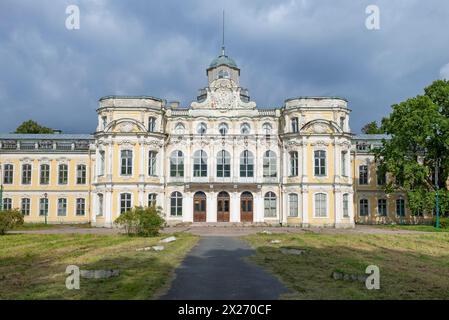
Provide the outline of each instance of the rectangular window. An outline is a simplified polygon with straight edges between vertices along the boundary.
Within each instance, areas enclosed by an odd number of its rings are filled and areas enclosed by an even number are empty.
[[[46,198],[41,198],[39,204],[39,215],[42,216],[48,215],[48,199]]]
[[[104,200],[103,194],[98,194],[98,209],[97,216],[103,216]]]
[[[343,132],[345,129],[345,117],[340,117],[340,127]]]
[[[294,133],[298,133],[299,131],[299,125],[298,118],[296,117],[291,119],[291,131]]]
[[[150,151],[149,153],[149,157],[148,172],[149,176],[156,176],[156,167],[157,153],[153,151]]]
[[[106,130],[105,129],[107,125],[107,117],[105,116],[103,116],[101,117],[102,121],[102,130]]]
[[[295,151],[290,153],[290,176],[298,176],[298,152]]]
[[[60,164],[58,167],[58,183],[61,184],[67,184],[68,182],[68,165],[66,164]]]
[[[396,212],[397,216],[404,217],[405,215],[405,201],[403,199],[400,199],[396,200]]]
[[[368,183],[368,166],[366,165],[362,165],[360,166],[359,167],[359,185],[367,185]]]
[[[326,152],[322,150],[318,150],[314,152],[314,170],[315,176],[325,176],[326,174]]]
[[[22,167],[22,184],[27,185],[31,184],[32,172],[32,168],[31,164],[23,164]]]
[[[100,176],[104,175],[105,171],[105,151],[101,150],[100,152],[99,150],[99,168],[98,172]]]
[[[60,216],[66,216],[67,214],[67,199],[65,198],[59,198],[58,200],[57,215]]]
[[[47,164],[42,164],[40,167],[40,184],[47,185],[49,184],[50,176],[50,166]]]
[[[122,150],[121,153],[121,175],[132,175],[132,162],[133,158],[132,151],[130,150]]]
[[[348,194],[344,194],[343,197],[343,217],[347,218],[348,216],[349,218],[349,196]]]
[[[155,118],[151,117],[150,117],[148,121],[148,131],[151,132],[155,132],[156,120]]]
[[[377,185],[382,186],[386,184],[386,175],[384,171],[380,168],[378,166],[377,171]]]
[[[369,212],[369,207],[368,200],[366,199],[361,199],[359,203],[360,203],[359,210],[359,215],[362,216],[368,216]]]
[[[131,197],[132,195],[128,193],[125,193],[120,195],[120,213],[123,213],[128,211],[131,210]]]
[[[31,202],[29,198],[22,198],[21,201],[21,213],[26,216],[29,216],[30,214]]]
[[[348,152],[345,151],[341,152],[341,175],[345,177],[347,176],[347,163],[346,165],[347,157],[347,153]]]
[[[315,216],[318,217],[327,217],[327,198],[326,194],[320,193],[319,193],[315,195]]]
[[[3,201],[3,210],[12,210],[12,199],[10,198],[4,198]]]
[[[79,216],[84,216],[85,214],[85,199],[83,198],[77,198],[76,201],[76,215]]]
[[[4,165],[3,178],[3,183],[6,184],[13,184],[13,182],[14,168],[12,164],[6,164]]]
[[[298,195],[296,194],[290,194],[289,197],[289,217],[298,217]]]
[[[77,184],[86,184],[86,176],[87,172],[86,167],[85,165],[77,165]]]
[[[387,200],[385,199],[378,199],[378,215],[383,216],[387,216]]]

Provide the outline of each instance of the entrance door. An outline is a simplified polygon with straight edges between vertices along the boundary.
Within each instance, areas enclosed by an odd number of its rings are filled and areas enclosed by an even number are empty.
[[[241,222],[253,222],[253,197],[251,193],[249,192],[243,192],[241,196]]]
[[[206,222],[206,196],[204,192],[196,192],[194,196],[194,222]]]
[[[223,191],[218,194],[217,201],[217,222],[229,222],[230,220],[230,197],[228,193]]]

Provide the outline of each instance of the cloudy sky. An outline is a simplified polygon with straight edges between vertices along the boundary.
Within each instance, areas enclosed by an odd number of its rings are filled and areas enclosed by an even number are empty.
[[[364,124],[388,114],[391,105],[421,93],[424,87],[439,78],[449,78],[449,1],[445,0],[338,0],[295,0],[277,1],[249,0],[204,1],[190,0],[179,1],[117,0],[0,0],[0,132],[11,132],[25,119],[34,119],[46,126],[61,129],[66,133],[92,133],[96,125],[96,108],[100,97],[113,94],[124,95],[147,95],[179,101],[184,108],[195,98],[198,90],[206,85],[205,69],[212,59],[220,53],[222,9],[226,10],[226,51],[241,67],[241,84],[249,89],[252,98],[261,107],[280,107],[286,98],[298,96],[330,95],[347,98],[352,109],[351,122],[353,131],[358,133]],[[66,7],[73,4],[80,8],[80,30],[69,30],[65,28]],[[373,3],[380,8],[380,30],[367,30],[365,8]]]

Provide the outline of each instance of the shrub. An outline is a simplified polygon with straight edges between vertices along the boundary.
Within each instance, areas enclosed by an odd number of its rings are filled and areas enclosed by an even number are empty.
[[[440,217],[440,228],[445,229],[449,229],[449,217]],[[434,217],[433,220],[433,226],[436,226],[436,217]]]
[[[123,227],[128,235],[153,236],[157,236],[160,230],[163,226],[165,222],[161,215],[160,208],[150,207],[137,207],[120,215],[114,222],[116,224]]]
[[[1,235],[5,234],[7,230],[10,230],[15,228],[16,227],[23,225],[24,221],[24,220],[23,216],[21,212],[17,210],[6,210],[4,211],[0,211],[0,235]]]

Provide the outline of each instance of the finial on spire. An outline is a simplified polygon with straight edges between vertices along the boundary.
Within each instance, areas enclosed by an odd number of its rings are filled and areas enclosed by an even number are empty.
[[[225,26],[225,11],[223,10],[222,27],[222,54],[224,57],[225,53],[225,28],[224,30]]]

